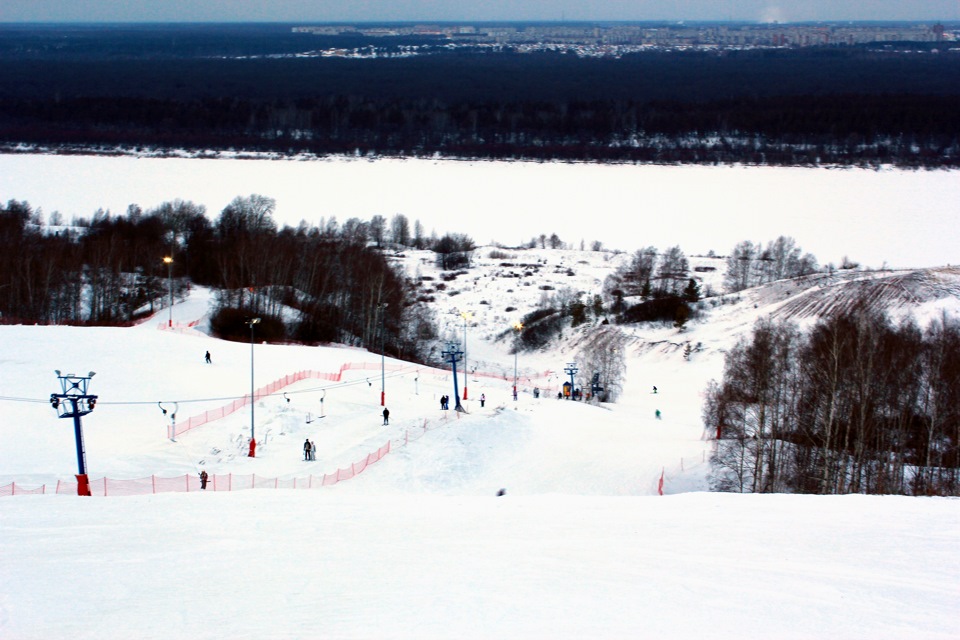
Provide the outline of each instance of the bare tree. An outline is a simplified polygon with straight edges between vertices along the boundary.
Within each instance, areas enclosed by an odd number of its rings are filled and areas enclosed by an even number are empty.
[[[419,220],[416,220],[414,224],[413,241],[413,246],[418,250],[426,248],[426,239],[424,233],[424,228],[422,224]]]
[[[378,248],[382,246],[385,239],[386,229],[386,221],[384,217],[380,215],[374,215],[369,222],[369,234],[370,240],[376,244]]]
[[[672,295],[681,295],[683,288],[687,285],[689,277],[689,262],[678,245],[668,249],[661,257],[657,272],[658,285],[657,289],[661,294]]]
[[[591,329],[582,343],[576,359],[582,370],[589,377],[597,373],[600,384],[603,388],[602,397],[606,402],[616,402],[622,392],[626,371],[625,356],[627,337],[619,328],[609,325],[600,325]]]
[[[619,268],[613,273],[607,277],[604,283],[604,293],[613,299],[615,304],[626,297],[650,296],[651,289],[651,281],[657,260],[657,251],[655,247],[649,246],[643,249],[638,250],[632,255],[629,263]]]
[[[753,260],[756,256],[756,249],[751,241],[742,241],[736,245],[728,257],[726,263],[726,270],[724,278],[724,285],[727,291],[733,293],[741,291],[754,285],[751,276]]]
[[[405,215],[398,213],[391,220],[391,238],[393,243],[403,246],[409,246],[411,242],[409,221]]]

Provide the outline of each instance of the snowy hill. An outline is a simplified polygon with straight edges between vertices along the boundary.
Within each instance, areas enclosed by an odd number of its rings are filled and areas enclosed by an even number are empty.
[[[559,403],[554,399],[583,340],[601,324],[599,317],[563,332],[545,348],[513,354],[513,324],[553,296],[588,299],[601,292],[604,279],[628,258],[625,254],[601,251],[481,247],[470,269],[443,272],[430,252],[405,251],[390,258],[420,285],[419,298],[429,301],[441,329],[436,353],[449,341],[462,346],[466,336],[468,379],[459,372],[457,389],[468,388],[464,415],[439,410],[439,396],[454,394],[450,371],[398,361],[354,348],[255,344],[254,386],[280,385],[259,391],[253,414],[260,455],[251,460],[246,454],[250,428],[251,345],[219,341],[209,336],[210,291],[199,288],[139,326],[127,328],[0,326],[4,338],[5,416],[0,435],[11,446],[0,449],[0,486],[17,481],[22,489],[71,479],[76,466],[68,420],[57,421],[45,398],[58,387],[53,371],[98,372],[91,384],[99,399],[97,410],[85,420],[90,475],[121,479],[198,473],[249,473],[285,479],[336,472],[392,441],[394,450],[439,425],[482,429],[468,442],[489,450],[509,449],[512,457],[543,458],[543,447],[532,436],[522,441],[530,450],[502,446],[505,436],[487,427],[536,430],[549,423],[551,437],[567,425],[592,447],[599,439],[583,425],[617,424],[616,445],[626,452],[636,437],[651,457],[642,469],[630,456],[631,478],[622,478],[617,470],[625,465],[604,454],[610,470],[585,493],[651,494],[662,471],[666,471],[665,493],[704,489],[708,448],[700,418],[701,393],[710,379],[720,378],[724,352],[765,315],[808,324],[824,313],[865,303],[899,318],[913,316],[921,325],[943,313],[960,314],[960,269],[948,268],[901,271],[844,271],[776,282],[732,295],[719,295],[701,300],[698,315],[681,331],[669,324],[618,325],[626,336],[626,373],[623,394],[617,403],[602,406]],[[430,492],[488,494],[517,475],[492,471],[502,461],[490,459],[491,468],[471,469],[472,483],[429,481],[414,486]],[[689,260],[703,291],[722,291],[724,259],[695,257]],[[350,485],[391,484],[397,462],[386,461]],[[320,438],[318,459],[305,467],[300,459],[303,439]],[[551,489],[538,473],[537,480],[516,477],[513,490],[529,485],[532,493]],[[388,428],[379,423],[381,386],[393,416]],[[519,379],[520,400],[512,402],[514,365]],[[284,380],[300,371],[309,377],[294,383]],[[395,473],[407,477],[423,473],[407,467]],[[212,365],[202,361],[206,350],[213,354]],[[171,429],[183,434],[170,441]],[[650,453],[650,438],[659,444]],[[576,384],[590,375],[582,371]],[[580,493],[571,485],[564,493]]]
[[[47,488],[47,495],[0,496],[0,636],[5,638],[114,637],[266,638],[331,637],[634,637],[657,634],[682,638],[807,637],[950,638],[958,604],[960,500],[880,497],[740,496],[704,493],[711,442],[704,435],[699,412],[704,386],[722,372],[724,351],[767,314],[806,321],[863,296],[898,314],[914,313],[921,322],[941,312],[960,313],[957,269],[841,273],[769,285],[702,301],[702,314],[681,331],[670,325],[627,325],[626,381],[619,403],[606,405],[566,402],[554,397],[581,342],[599,319],[563,333],[555,344],[535,352],[511,353],[510,327],[543,298],[566,290],[592,295],[625,256],[609,252],[480,248],[473,268],[444,279],[428,253],[407,252],[394,257],[432,299],[443,338],[462,342],[466,322],[469,393],[463,414],[440,410],[439,397],[454,394],[451,373],[341,346],[313,347],[222,342],[208,335],[209,292],[195,287],[187,298],[135,328],[0,326],[4,391],[0,429],[0,487]],[[90,387],[100,401],[83,422],[88,468],[96,492],[143,494],[124,497],[83,499],[49,493],[72,480],[77,466],[71,420],[57,420],[46,398],[58,388],[54,369],[79,374],[95,371]],[[196,491],[198,471],[264,488],[254,491]],[[690,258],[704,284],[721,291],[722,259]],[[278,384],[253,405],[258,455],[246,456],[251,424],[251,370],[256,388]],[[188,493],[149,493],[158,478],[184,478]],[[303,461],[304,439],[317,443],[316,461]],[[389,426],[381,424],[381,384],[391,413]],[[515,361],[520,379],[519,399],[511,397]],[[687,343],[699,348],[684,358]]]

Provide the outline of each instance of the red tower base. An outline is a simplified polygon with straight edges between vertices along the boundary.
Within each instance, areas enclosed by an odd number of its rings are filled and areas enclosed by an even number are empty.
[[[78,496],[92,496],[90,489],[88,476],[85,474],[77,474],[76,476],[78,484]]]

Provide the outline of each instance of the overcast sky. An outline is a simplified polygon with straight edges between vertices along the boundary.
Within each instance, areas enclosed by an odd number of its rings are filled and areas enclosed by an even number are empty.
[[[943,21],[960,19],[960,0],[197,0],[0,0],[0,22],[43,21],[89,22],[114,21],[176,22],[193,21],[312,21],[452,21],[519,20],[724,20],[779,22],[820,20],[900,20]]]

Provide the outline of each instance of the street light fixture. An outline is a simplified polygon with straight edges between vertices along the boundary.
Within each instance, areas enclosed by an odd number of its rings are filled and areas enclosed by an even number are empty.
[[[513,390],[513,398],[516,402],[518,398],[517,387],[518,374],[517,365],[517,361],[519,349],[519,338],[524,325],[520,322],[516,322],[513,326],[516,332],[515,337],[515,364]]]
[[[467,323],[473,316],[472,312],[466,311],[459,313],[464,320],[463,362],[464,380],[463,399],[468,400],[468,379],[467,356]]]
[[[172,309],[173,303],[172,280],[172,268],[173,260],[172,256],[164,256],[163,261],[168,267],[168,283],[169,305],[169,314],[168,327],[172,328]]]
[[[250,382],[251,386],[250,402],[251,408],[251,431],[249,453],[249,457],[255,457],[255,437],[254,408],[255,404],[254,378],[254,327],[261,322],[261,318],[257,317],[249,319],[246,323],[250,326],[251,336]]]

